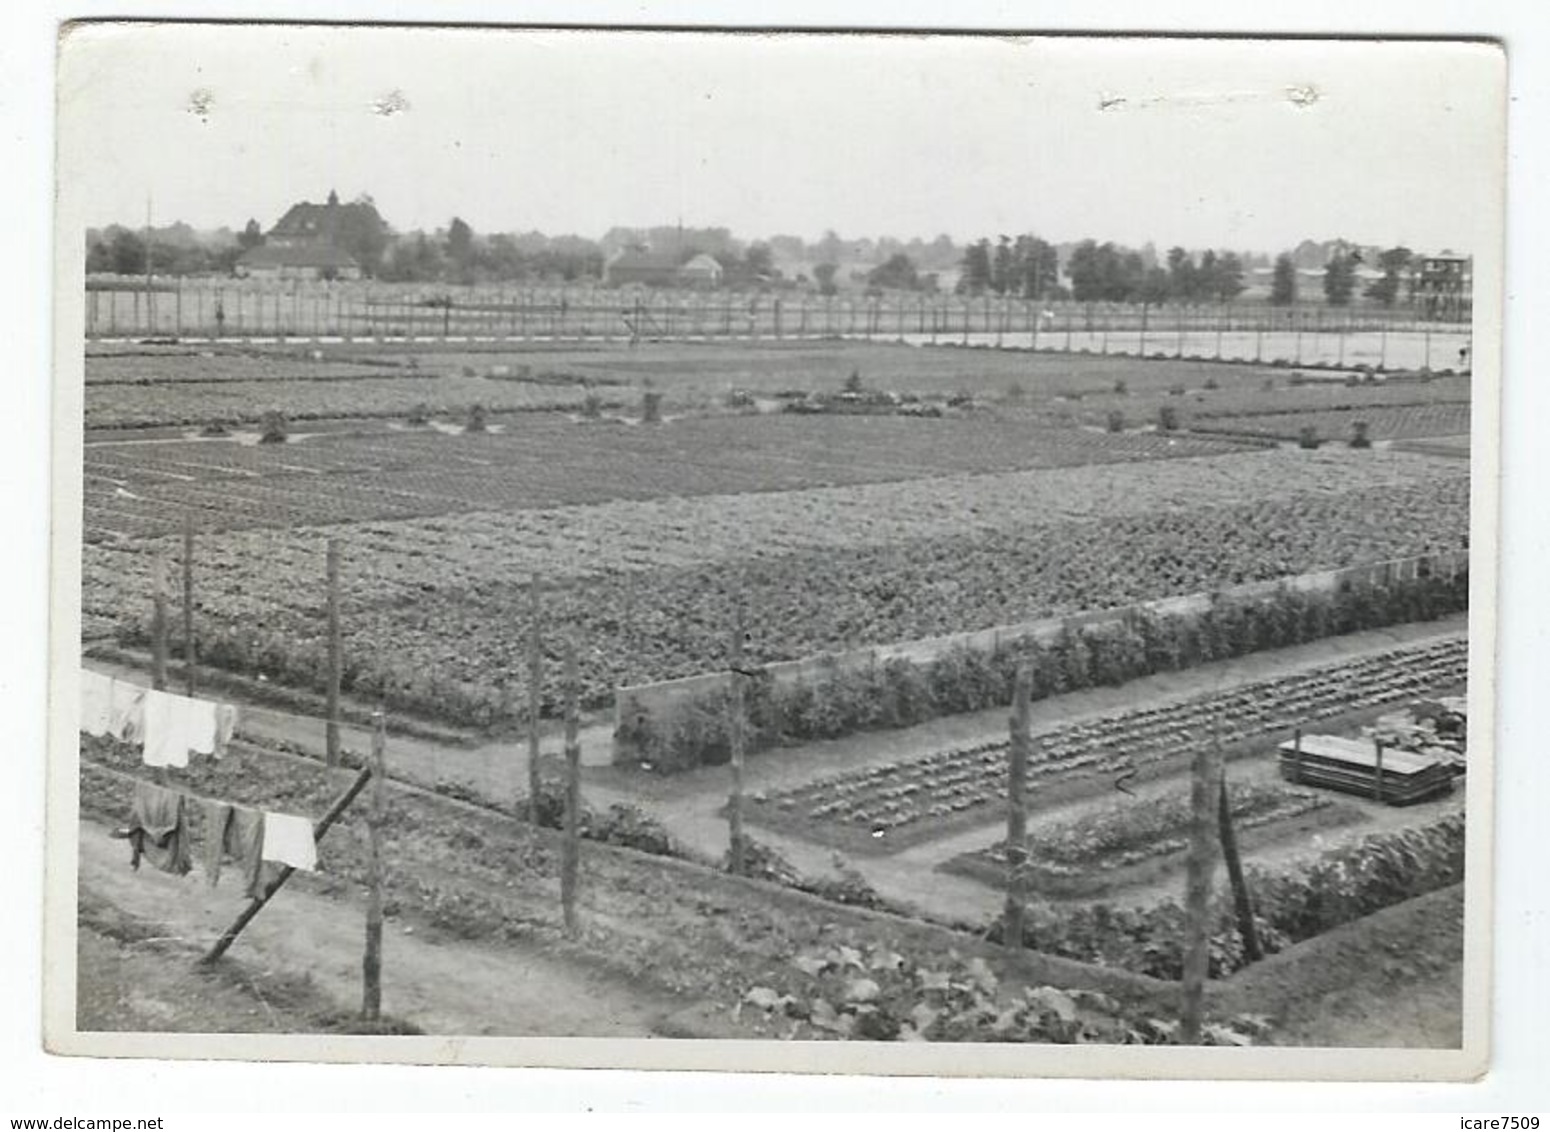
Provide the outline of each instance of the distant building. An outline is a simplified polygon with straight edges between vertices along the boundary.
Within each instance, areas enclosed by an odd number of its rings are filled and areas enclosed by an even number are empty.
[[[1440,320],[1455,320],[1467,317],[1470,309],[1472,286],[1472,260],[1445,252],[1439,255],[1422,257],[1415,274],[1415,300],[1417,308],[1426,318]]]
[[[356,279],[362,275],[361,266],[354,256],[337,245],[338,234],[351,218],[350,211],[372,208],[367,203],[341,204],[336,193],[331,191],[325,204],[320,205],[305,201],[294,204],[265,236],[264,243],[248,250],[236,261],[235,272],[240,277],[283,279]]]
[[[699,253],[678,268],[678,280],[683,285],[693,287],[706,287],[713,288],[721,285],[723,274],[723,267],[715,258],[705,253]]]
[[[720,286],[723,276],[722,265],[708,254],[700,253],[681,264],[677,255],[632,246],[617,252],[604,263],[604,282],[610,286],[640,285],[664,287],[689,287],[712,288]]]

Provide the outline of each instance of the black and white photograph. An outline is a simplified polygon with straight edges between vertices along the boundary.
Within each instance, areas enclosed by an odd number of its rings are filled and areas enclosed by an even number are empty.
[[[938,1074],[1469,1079],[1489,1064],[1493,717],[1506,73],[1501,47],[1484,42],[79,22],[60,37],[46,997],[47,1046],[73,1054]]]

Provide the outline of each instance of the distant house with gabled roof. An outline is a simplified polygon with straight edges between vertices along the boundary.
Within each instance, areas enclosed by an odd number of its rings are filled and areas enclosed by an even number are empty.
[[[360,263],[338,243],[338,236],[351,219],[351,210],[372,209],[367,203],[341,204],[336,192],[331,191],[325,203],[320,205],[305,201],[293,204],[265,236],[263,243],[248,250],[236,261],[235,272],[240,277],[290,279],[357,279],[363,274]]]

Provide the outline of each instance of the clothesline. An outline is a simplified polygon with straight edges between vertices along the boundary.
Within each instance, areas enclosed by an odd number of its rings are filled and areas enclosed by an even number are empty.
[[[183,876],[189,871],[188,807],[192,802],[216,828],[206,828],[206,868],[213,884],[224,851],[244,860],[252,896],[262,888],[261,867],[263,862],[311,871],[317,866],[316,839],[328,827],[305,816],[284,813],[226,799],[212,798],[179,788],[165,786],[93,762],[95,768],[134,785],[129,832],[133,852],[131,863],[136,868],[144,855],[160,870]],[[227,828],[238,813],[247,815],[241,823],[244,832],[238,836]]]
[[[235,731],[239,713],[234,705],[170,693],[82,668],[81,673],[81,730],[92,735],[107,735],[129,742],[140,742],[145,765],[186,768],[190,753],[222,758]]]

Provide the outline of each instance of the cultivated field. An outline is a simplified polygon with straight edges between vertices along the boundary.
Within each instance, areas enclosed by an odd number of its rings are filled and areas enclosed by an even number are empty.
[[[746,665],[914,640],[1468,547],[1469,469],[1440,438],[1468,433],[1468,379],[1294,382],[1286,368],[866,343],[737,344],[612,344],[98,347],[88,350],[82,610],[91,663],[145,664],[156,559],[179,564],[185,520],[195,536],[194,619],[201,666],[233,694],[315,707],[327,682],[325,546],[340,543],[345,700],[389,709],[392,917],[464,950],[455,971],[428,950],[406,963],[488,1012],[471,980],[526,950],[589,996],[618,996],[633,1032],[724,1032],[734,1036],[986,1038],[996,1015],[910,1013],[956,980],[1001,1003],[999,1037],[1036,1041],[1163,1041],[1182,963],[1179,865],[1189,757],[1214,734],[1227,754],[1267,950],[1299,963],[1339,934],[1445,893],[1462,880],[1462,792],[1403,811],[1276,779],[1273,747],[1296,726],[1354,734],[1381,711],[1465,686],[1464,577],[1408,580],[1456,595],[1447,610],[1401,588],[1336,594],[1298,626],[1249,625],[1244,641],[1186,650],[1132,678],[1041,682],[1032,772],[1035,907],[1016,957],[999,946],[1005,872],[1006,698],[929,704],[910,725],[862,735],[815,719],[804,737],[748,759],[751,880],[726,876],[726,770],[605,766],[615,687],[724,670],[738,620]],[[588,735],[581,933],[558,927],[558,838],[513,816],[527,777],[524,717],[537,578],[543,773],[554,778],[564,645],[575,641]],[[234,755],[188,773],[189,788],[317,815],[338,785],[317,763],[317,723],[253,707]],[[1215,1040],[1271,1040],[1294,1007],[1277,999],[1268,1026],[1238,1016],[1270,1001],[1253,976],[1226,896],[1212,909],[1213,969],[1224,1004]],[[86,740],[82,797],[88,845],[118,816],[135,751]],[[314,911],[355,901],[364,865],[352,814],[297,904]],[[808,398],[847,386],[901,395],[869,406]],[[320,967],[334,962],[308,932],[263,943],[276,956],[307,944]],[[284,443],[256,442],[266,409],[290,418]],[[1306,426],[1340,442],[1309,450],[1289,442]],[[138,878],[125,889],[142,914],[158,897]],[[644,395],[661,394],[661,421],[642,420]],[[1342,443],[1360,419],[1377,447]],[[845,998],[863,971],[877,997]],[[475,404],[489,413],[486,431],[464,428]],[[689,1006],[696,1024],[651,1021]],[[94,942],[106,978],[119,962]],[[297,1016],[328,1017],[307,997]]]

